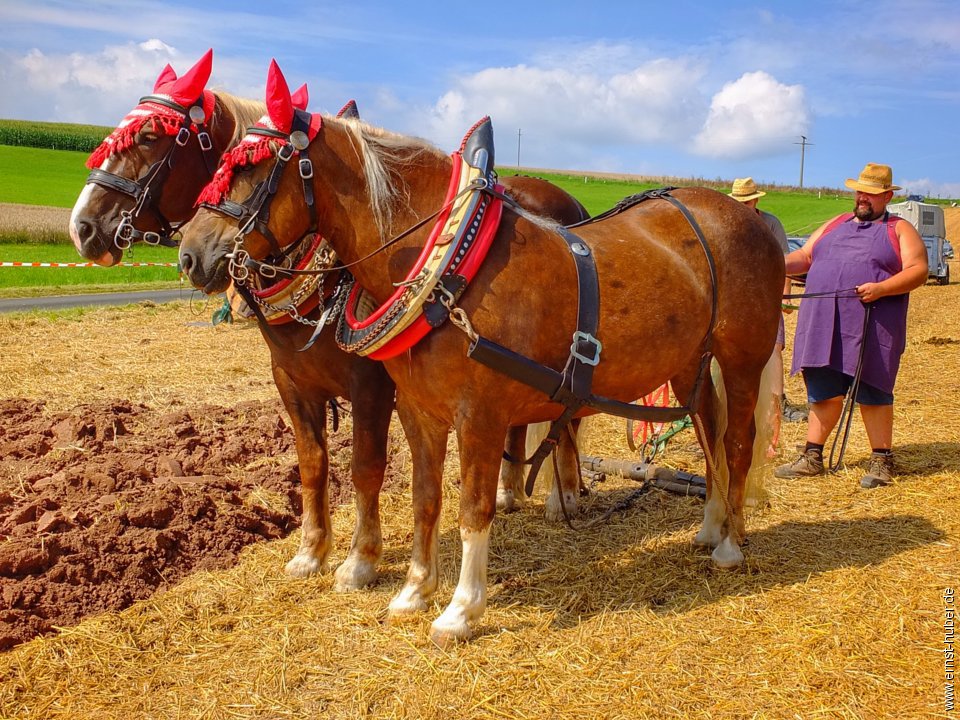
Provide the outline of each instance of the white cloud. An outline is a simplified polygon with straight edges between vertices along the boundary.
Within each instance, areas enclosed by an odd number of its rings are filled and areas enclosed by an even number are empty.
[[[917,194],[932,198],[956,198],[960,197],[960,182],[945,182],[935,181],[928,178],[897,180],[897,184],[901,185],[903,189],[902,194]]]
[[[745,74],[735,81],[727,84],[713,97],[708,115],[701,131],[694,139],[693,151],[700,155],[717,158],[738,159],[776,155],[784,153],[789,144],[802,135],[806,135],[810,122],[804,88],[800,85],[784,85],[767,73],[760,71]]]
[[[455,79],[453,85],[429,111],[431,137],[440,147],[454,147],[471,124],[488,113],[499,133],[515,137],[518,128],[527,139],[524,156],[530,165],[546,162],[547,156],[573,159],[603,154],[603,149],[623,144],[640,145],[654,143],[681,146],[699,128],[706,111],[706,100],[697,86],[703,72],[696,63],[683,59],[659,59],[625,71],[604,75],[588,70],[578,72],[565,68],[547,68],[524,65],[488,69]]]
[[[19,86],[29,91],[15,98],[4,95],[0,101],[0,116],[29,119],[54,118],[60,121],[102,124],[109,124],[123,117],[140,96],[149,92],[165,63],[171,63],[180,74],[189,69],[189,64],[179,59],[175,49],[156,38],[144,42],[110,46],[97,53],[48,54],[34,48],[22,56],[5,63],[4,77],[5,83],[17,78]]]

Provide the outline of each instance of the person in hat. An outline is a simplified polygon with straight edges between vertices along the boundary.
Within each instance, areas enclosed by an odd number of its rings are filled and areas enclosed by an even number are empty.
[[[909,292],[927,282],[927,254],[922,240],[911,223],[889,213],[886,208],[898,187],[892,183],[892,169],[886,165],[867,163],[857,180],[847,179],[846,186],[855,191],[854,211],[831,219],[813,233],[803,247],[786,256],[787,275],[807,272],[806,295],[821,295],[804,299],[799,311],[791,373],[802,372],[811,406],[805,450],[796,461],[776,468],[776,477],[791,478],[819,475],[824,472],[823,448],[842,413],[844,397],[850,388],[862,358],[859,387],[855,396],[872,450],[868,472],[861,479],[861,487],[870,488],[888,484],[893,476],[893,391],[906,336],[906,322]],[[864,322],[868,304],[871,308],[868,322]]]
[[[728,195],[756,212],[772,232],[778,241],[784,254],[789,252],[787,237],[783,225],[776,216],[758,208],[759,199],[767,194],[759,189],[752,177],[734,179],[732,190]],[[768,454],[772,458],[775,454],[780,432],[781,417],[787,408],[784,399],[783,376],[784,372],[782,355],[785,344],[785,331],[782,314],[773,355],[776,366],[776,375],[773,381],[773,386],[775,409],[773,413],[773,434]],[[790,280],[786,279],[783,293],[788,295],[790,288]],[[792,414],[786,418],[790,421],[800,418]]]

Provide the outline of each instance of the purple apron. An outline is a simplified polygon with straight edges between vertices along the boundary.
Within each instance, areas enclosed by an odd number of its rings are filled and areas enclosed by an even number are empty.
[[[885,220],[894,223],[900,218],[889,215],[878,221],[859,223],[854,218],[842,222],[819,238],[812,250],[812,263],[806,279],[805,293],[834,292],[847,297],[815,297],[803,299],[799,310],[791,373],[795,374],[805,367],[828,367],[851,376],[855,374],[863,330],[864,306],[856,296],[853,288],[867,282],[880,282],[902,270],[902,262],[891,238]],[[906,339],[906,319],[909,294],[883,297],[874,303],[865,335],[865,345],[861,381],[892,394]]]

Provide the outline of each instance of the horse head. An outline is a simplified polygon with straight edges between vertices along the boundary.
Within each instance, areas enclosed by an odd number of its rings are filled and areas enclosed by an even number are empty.
[[[296,173],[283,173],[288,164],[296,166],[305,189],[312,174],[309,160],[300,155],[321,128],[322,116],[305,111],[305,95],[291,92],[276,62],[272,61],[268,74],[266,100],[267,114],[250,128],[238,144],[224,156],[218,169],[197,200],[199,212],[184,233],[180,249],[180,264],[194,286],[209,294],[223,292],[232,280],[245,281],[249,273],[248,265],[272,254],[280,256],[294,241],[312,235],[317,229],[315,211],[303,213],[279,211],[271,206],[283,183],[295,181]],[[341,111],[341,115],[353,116],[356,106],[351,100]],[[281,216],[288,220],[281,229],[272,229]],[[278,235],[291,240],[280,242]]]
[[[242,127],[262,112],[262,105],[205,89],[213,66],[211,49],[193,67],[180,77],[169,64],[161,71],[150,94],[144,97],[91,155],[87,162],[91,172],[71,214],[69,233],[80,255],[103,265],[115,265],[133,242],[174,245],[172,237],[180,226],[193,216],[195,199],[212,175],[221,156],[236,140],[238,122]]]

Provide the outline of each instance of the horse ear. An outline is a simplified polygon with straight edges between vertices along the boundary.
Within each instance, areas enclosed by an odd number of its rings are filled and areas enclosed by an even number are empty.
[[[306,111],[309,100],[307,85],[305,82],[299,89],[292,94],[291,99],[294,108]]]
[[[288,85],[275,60],[271,60],[268,75],[266,89],[266,102],[268,114],[276,129],[285,133],[290,132],[294,111],[294,107]]]
[[[182,76],[175,81],[169,93],[174,100],[184,105],[195,102],[201,95],[211,74],[213,53],[210,48],[193,67]]]
[[[177,79],[176,72],[168,62],[158,77],[153,88],[154,92],[159,92],[162,87],[167,84],[173,82]]]
[[[351,99],[345,104],[337,114],[337,118],[354,119],[359,119],[360,115],[355,100]]]

